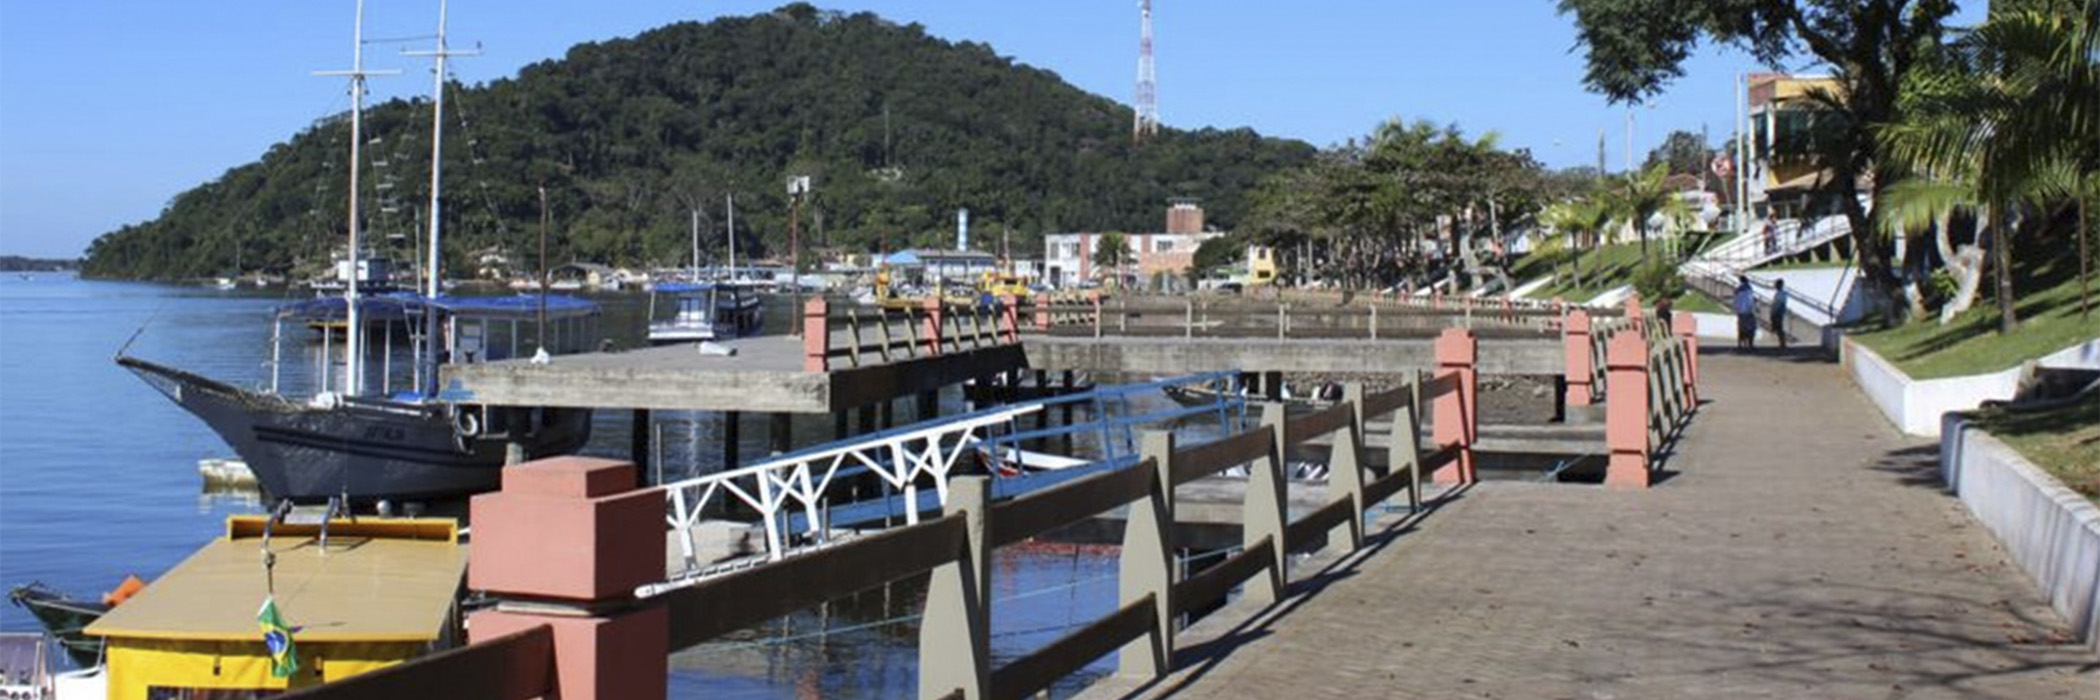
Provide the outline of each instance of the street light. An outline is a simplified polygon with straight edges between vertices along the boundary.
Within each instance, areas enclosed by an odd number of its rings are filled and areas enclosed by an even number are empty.
[[[810,191],[811,181],[810,176],[790,176],[787,180],[787,192],[791,201],[790,235],[791,261],[790,283],[793,290],[792,295],[794,314],[800,314],[802,307],[800,279],[799,210],[802,199]],[[801,336],[801,323],[791,323],[790,327],[792,335]]]

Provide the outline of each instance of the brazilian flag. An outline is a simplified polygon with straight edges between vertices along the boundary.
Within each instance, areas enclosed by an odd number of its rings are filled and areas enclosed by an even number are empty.
[[[292,636],[293,629],[284,621],[272,597],[267,597],[256,617],[272,662],[272,675],[276,678],[288,678],[298,671],[299,664]]]

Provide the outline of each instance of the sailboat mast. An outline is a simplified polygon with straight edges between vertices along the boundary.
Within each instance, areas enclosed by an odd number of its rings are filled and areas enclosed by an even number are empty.
[[[435,394],[438,357],[438,314],[433,305],[442,292],[441,215],[441,184],[444,101],[448,59],[453,56],[478,56],[479,50],[452,52],[447,43],[448,2],[441,0],[434,51],[404,51],[407,56],[426,56],[434,58],[433,101],[428,257],[425,268],[426,278],[425,326],[423,352],[426,369],[422,390],[428,394]]]
[[[359,168],[361,155],[362,100],[366,87],[362,59],[362,21],[364,1],[358,0],[353,33],[353,66],[349,76],[352,107],[348,185],[348,248],[349,272],[346,288],[346,349],[348,356],[343,394],[351,397],[363,391],[363,335],[359,310],[360,296],[360,217],[358,195]]]

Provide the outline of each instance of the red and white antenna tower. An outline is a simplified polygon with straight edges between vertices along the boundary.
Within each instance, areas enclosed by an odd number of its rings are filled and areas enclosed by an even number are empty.
[[[1156,95],[1156,78],[1154,64],[1151,0],[1140,0],[1141,23],[1140,51],[1135,92],[1135,116],[1133,128],[1133,142],[1141,141],[1145,136],[1157,134],[1159,119]]]

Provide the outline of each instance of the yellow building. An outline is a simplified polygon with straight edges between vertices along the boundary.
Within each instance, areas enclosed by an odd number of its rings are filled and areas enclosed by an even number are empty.
[[[1825,108],[1817,98],[1818,93],[1841,96],[1842,83],[1833,77],[1756,74],[1749,78],[1749,109],[1753,151],[1750,202],[1765,205],[1769,216],[1792,217],[1813,211],[1817,204],[1812,195],[1831,184],[1832,171],[1814,155],[1819,152],[1817,140],[1830,138],[1836,130],[1842,128],[1841,116]]]
[[[332,681],[392,665],[458,643],[458,603],[467,562],[466,550],[457,544],[457,522],[445,518],[337,520],[329,524],[325,548],[319,524],[277,524],[265,544],[263,516],[229,517],[226,537],[216,539],[84,631],[105,639],[109,699],[140,700],[163,697],[243,698]],[[291,631],[299,669],[289,678],[276,678],[257,617],[265,599],[272,598]],[[274,564],[265,572],[266,551]]]

